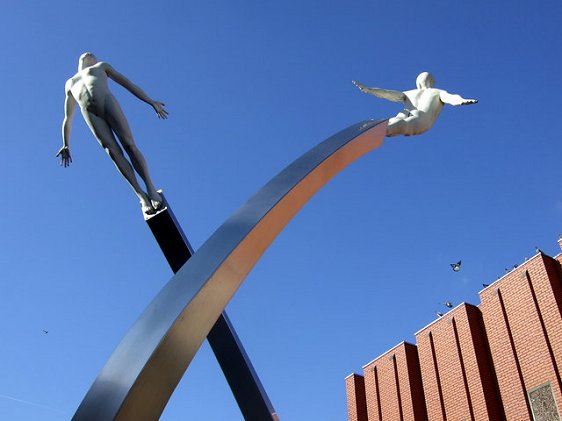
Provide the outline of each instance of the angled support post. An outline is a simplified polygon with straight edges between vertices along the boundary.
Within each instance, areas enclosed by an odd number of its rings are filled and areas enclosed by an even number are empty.
[[[230,387],[243,416],[248,421],[279,420],[271,403],[238,337],[224,310],[209,333],[207,338]],[[186,237],[164,195],[160,192],[163,198],[163,209],[156,214],[145,216],[146,222],[160,247],[172,270],[175,274],[195,252]]]

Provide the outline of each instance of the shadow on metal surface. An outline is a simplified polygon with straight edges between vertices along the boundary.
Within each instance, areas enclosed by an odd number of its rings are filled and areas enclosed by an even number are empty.
[[[107,420],[150,421],[158,419],[175,388],[204,340],[230,300],[249,272],[274,239],[310,198],[336,174],[361,156],[382,145],[387,125],[385,120],[360,122],[325,140],[292,163],[268,183],[219,228],[161,290],[136,321],[104,366],[73,417],[75,421],[103,421]]]

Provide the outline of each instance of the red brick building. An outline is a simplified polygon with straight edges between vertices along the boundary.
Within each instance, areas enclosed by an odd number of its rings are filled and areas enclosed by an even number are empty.
[[[365,395],[370,397],[366,402],[368,420],[393,419],[397,420],[404,419],[424,419],[426,412],[425,405],[423,405],[423,387],[421,382],[420,367],[416,346],[408,343],[403,342],[365,366],[364,367],[364,381]]]
[[[480,292],[480,306],[463,303],[415,334],[416,345],[403,342],[364,366],[363,375],[353,374],[346,378],[346,386],[349,421],[448,421],[514,420],[561,421],[562,406],[562,253],[553,258],[538,252],[535,256]],[[559,242],[562,249],[562,236]]]

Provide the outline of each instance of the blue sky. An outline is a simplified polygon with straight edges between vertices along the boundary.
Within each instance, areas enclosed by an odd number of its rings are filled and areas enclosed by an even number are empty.
[[[118,86],[112,84],[158,187],[163,189],[193,246],[197,248],[248,198],[294,159],[332,134],[363,119],[392,117],[401,106],[359,92],[350,81],[399,90],[411,89],[419,72],[432,71],[438,87],[481,101],[475,106],[446,108],[432,130],[419,137],[386,139],[385,145],[346,169],[312,199],[273,243],[226,309],[273,403],[283,420],[343,420],[346,416],[344,377],[403,340],[413,342],[415,332],[434,320],[444,301],[478,303],[478,290],[533,254],[536,245],[552,256],[559,252],[556,240],[562,231],[562,195],[560,191],[560,83],[562,2],[551,0],[540,2],[355,1],[299,2],[239,1],[123,1],[90,3],[54,0],[49,2],[1,2],[0,12],[3,100],[0,104],[2,151],[0,165],[5,206],[0,220],[1,270],[0,420],[69,420],[102,366],[137,317],[172,274],[142,218],[136,199],[77,113],[72,134],[73,165],[62,169],[54,156],[60,147],[65,81],[75,73],[79,54],[91,50],[167,106],[170,118],[160,122],[149,107]],[[237,420],[242,419],[208,344],[203,345],[167,406],[161,420]],[[463,259],[462,271],[453,274],[448,263]]]

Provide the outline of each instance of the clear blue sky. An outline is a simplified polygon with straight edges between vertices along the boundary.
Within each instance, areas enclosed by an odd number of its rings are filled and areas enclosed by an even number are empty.
[[[167,106],[171,118],[160,122],[149,107],[115,84],[111,87],[121,103],[158,187],[163,189],[194,248],[198,247],[242,204],[281,169],[326,137],[360,120],[393,116],[400,105],[362,94],[350,83],[353,78],[371,86],[402,90],[411,89],[419,71],[433,72],[438,87],[481,101],[476,105],[445,109],[433,129],[420,137],[395,138],[342,172],[301,211],[267,251],[226,309],[282,421],[344,420],[346,416],[344,377],[403,340],[413,342],[415,332],[434,320],[444,301],[478,303],[478,291],[540,247],[550,255],[558,254],[557,239],[562,230],[562,195],[560,191],[561,1],[433,1],[228,1],[224,0],[80,2],[55,0],[47,2],[2,2],[0,9],[3,97],[0,107],[2,150],[0,161],[4,208],[0,220],[0,327],[0,420],[69,420],[111,352],[171,273],[142,218],[136,199],[77,113],[72,136],[73,165],[62,169],[54,156],[60,146],[65,80],[75,73],[79,54],[91,50]],[[241,420],[240,414],[208,344],[203,345],[166,408],[162,420]],[[462,271],[454,274],[448,264],[463,259]]]

